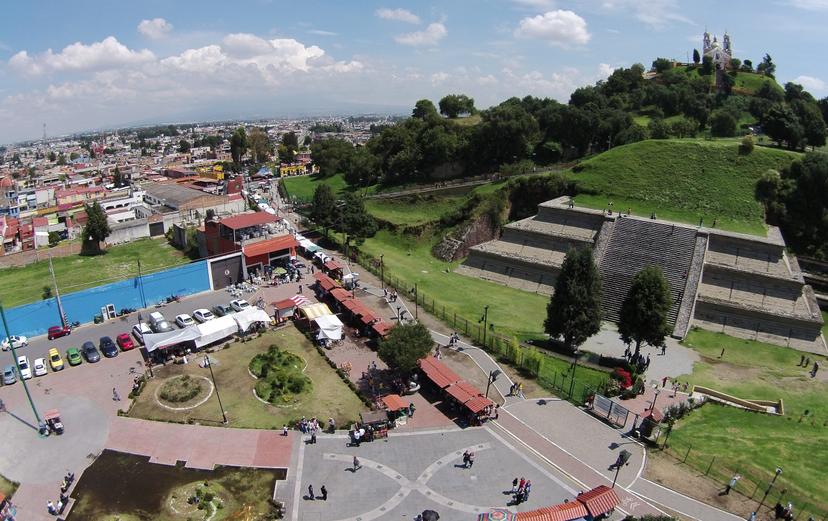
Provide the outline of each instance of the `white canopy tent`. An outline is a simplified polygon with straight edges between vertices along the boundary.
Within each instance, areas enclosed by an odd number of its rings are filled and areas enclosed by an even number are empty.
[[[196,347],[201,347],[224,339],[238,332],[239,326],[234,318],[234,314],[230,314],[210,320],[201,324],[194,326],[199,331],[199,337],[195,339],[195,343]]]
[[[258,322],[270,323],[271,317],[263,310],[255,306],[251,306],[246,308],[240,312],[230,315],[236,322],[240,331],[247,331],[251,324]]]
[[[153,352],[154,350],[163,348],[189,341],[195,340],[201,337],[196,325],[187,327],[188,328],[162,333],[148,334],[142,335],[147,352]]]
[[[335,341],[341,340],[343,335],[343,329],[344,325],[336,315],[331,314],[329,315],[324,315],[314,318],[313,321],[318,325],[319,329],[317,336],[318,339],[325,339]]]

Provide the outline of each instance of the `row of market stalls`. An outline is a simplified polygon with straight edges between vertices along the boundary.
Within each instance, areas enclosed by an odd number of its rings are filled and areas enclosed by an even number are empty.
[[[452,370],[435,357],[429,356],[419,361],[419,365],[422,372],[427,379],[444,392],[446,397],[450,399],[466,412],[471,424],[480,424],[491,414],[494,402],[486,397],[473,385],[462,379]]]
[[[238,333],[244,334],[249,331],[254,324],[267,324],[271,323],[271,317],[263,310],[255,306],[251,306],[239,312],[219,317],[181,329],[163,333],[145,334],[143,338],[146,350],[149,354],[154,351],[184,344],[199,349],[226,339]]]
[[[342,340],[344,325],[341,321],[330,309],[325,303],[314,303],[304,296],[299,294],[273,303],[277,324],[282,323],[290,319],[301,321],[312,327],[318,341],[324,345]]]
[[[318,272],[314,274],[316,291],[321,300],[327,300],[347,317],[350,324],[359,330],[361,334],[372,337],[383,338],[388,334],[393,325],[385,321],[368,308],[361,300],[355,297],[354,293],[343,288],[341,284],[325,273]]]
[[[613,489],[605,485],[601,485],[591,490],[578,494],[574,501],[570,501],[548,507],[526,512],[512,513],[506,510],[499,510],[478,515],[478,521],[593,521],[604,519],[611,514],[621,502]]]

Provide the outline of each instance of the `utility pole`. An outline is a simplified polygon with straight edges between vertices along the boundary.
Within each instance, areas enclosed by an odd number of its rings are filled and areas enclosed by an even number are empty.
[[[39,433],[43,433],[45,428],[34,402],[26,382],[22,377],[14,345],[10,340],[11,334],[7,322],[4,309],[2,305],[0,305],[0,315],[2,318],[3,325],[10,347],[17,371],[18,375],[20,379],[33,412],[38,426]]]
[[[51,254],[49,254],[49,268],[52,279],[55,292],[55,296],[59,314],[60,316],[61,323],[65,328],[68,324],[65,316],[60,298],[59,290],[57,285],[56,278],[54,273]]]
[[[217,397],[220,407],[223,419],[223,423],[226,424],[228,423],[227,417],[221,401],[219,392],[218,387],[215,380],[214,375],[212,368],[212,364],[207,354],[205,354],[204,359],[205,363],[208,367],[210,371],[211,378],[216,392]]]

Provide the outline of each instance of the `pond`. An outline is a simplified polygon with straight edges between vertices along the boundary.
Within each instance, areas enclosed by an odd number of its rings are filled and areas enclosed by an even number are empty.
[[[285,480],[286,470],[219,467],[212,471],[189,469],[182,465],[172,466],[149,463],[147,457],[138,456],[105,450],[85,472],[71,495],[76,501],[66,521],[108,521],[117,519],[121,521],[178,520],[197,520],[209,518],[213,521],[225,519],[242,519],[250,521],[264,518],[273,508],[270,502],[276,480]],[[196,488],[203,487],[206,482],[213,491],[218,491],[221,507],[210,512],[199,510],[192,512],[176,511],[174,504],[186,503],[186,496],[192,495]]]

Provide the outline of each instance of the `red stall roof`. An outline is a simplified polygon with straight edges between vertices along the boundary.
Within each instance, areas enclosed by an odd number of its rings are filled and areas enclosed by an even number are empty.
[[[482,392],[478,390],[475,386],[463,380],[464,381],[458,381],[456,385],[461,388],[465,391],[472,396],[481,396]]]
[[[408,408],[408,403],[403,400],[399,395],[395,394],[391,394],[383,397],[382,400],[384,404],[388,409],[390,411],[397,411],[401,409]]]
[[[272,304],[276,310],[280,310],[289,309],[298,305],[294,300],[290,299],[285,299],[280,301],[274,302]]]
[[[243,249],[245,256],[249,257],[253,257],[297,247],[298,243],[293,237],[289,235],[269,239],[244,246]]]
[[[601,485],[591,490],[580,494],[575,498],[584,505],[592,516],[596,517],[611,511],[621,502],[613,489],[605,485]]]
[[[467,391],[455,384],[450,386],[446,390],[446,392],[461,404],[464,404],[475,397],[467,392]]]
[[[330,291],[331,296],[336,300],[341,303],[345,302],[347,300],[353,299],[352,293],[342,288],[337,287]]]
[[[444,388],[461,380],[461,378],[444,364],[432,356],[430,356],[420,360],[420,366],[422,369],[431,380],[440,387]],[[436,380],[437,376],[434,375],[439,375],[440,381]]]
[[[326,262],[325,261],[324,266],[325,268],[331,271],[332,271],[344,268],[335,260],[330,260]]]
[[[266,212],[254,212],[221,219],[220,223],[224,226],[233,229],[238,229],[280,221],[279,218]]]
[[[372,329],[381,337],[385,337],[389,333],[393,326],[393,325],[381,320],[372,324]]]
[[[472,413],[476,414],[482,411],[487,407],[493,405],[493,401],[483,396],[475,396],[470,400],[465,403],[464,406],[469,409]]]
[[[340,286],[338,283],[325,274],[320,272],[314,273],[314,277],[317,281],[321,289],[329,292],[333,289]]]
[[[589,515],[586,508],[580,502],[571,502],[559,504],[531,511],[517,513],[515,517],[516,521],[571,521],[581,519]]]

